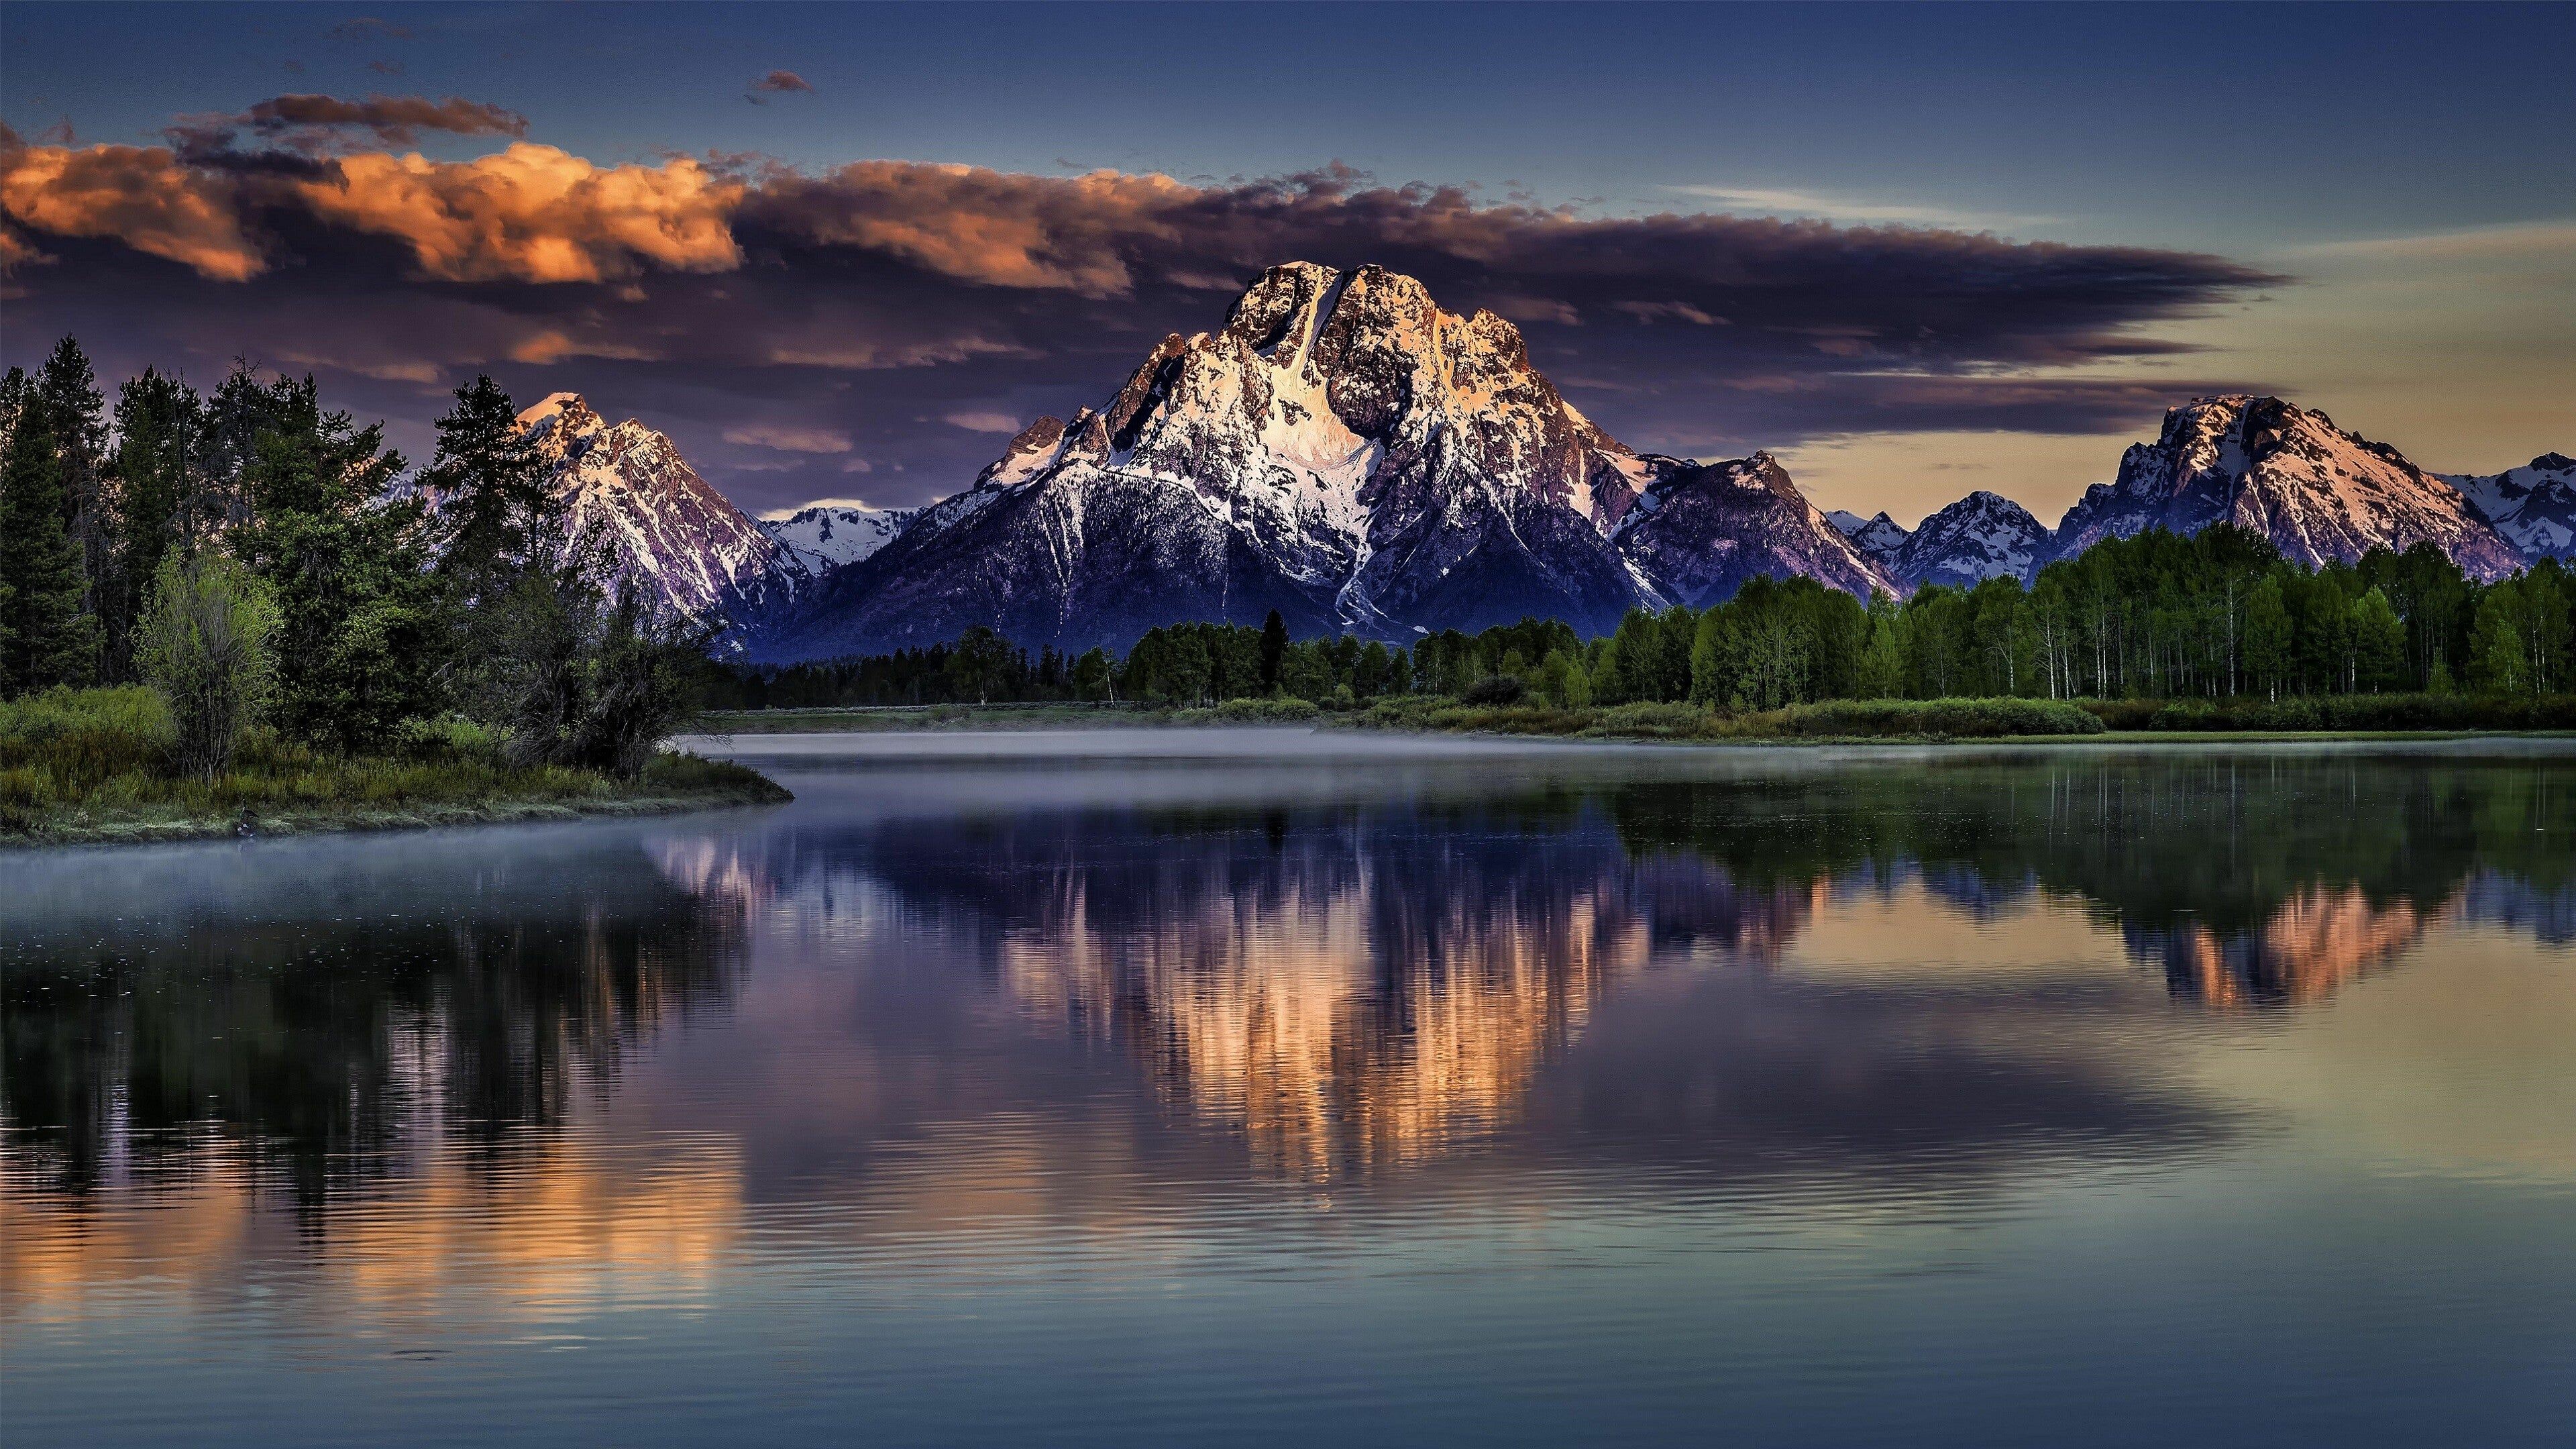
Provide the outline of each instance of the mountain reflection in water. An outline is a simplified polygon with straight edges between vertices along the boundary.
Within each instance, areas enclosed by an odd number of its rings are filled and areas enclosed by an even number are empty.
[[[2549,759],[2226,753],[1819,757],[1527,755],[1396,761],[778,763],[801,799],[787,809],[642,823],[27,857],[0,900],[0,1323],[72,1324],[180,1284],[191,1312],[238,1312],[263,1262],[311,1272],[308,1331],[446,1324],[459,1313],[574,1321],[617,1304],[716,1305],[731,1277],[811,1253],[884,1276],[928,1270],[915,1245],[978,1232],[1071,1254],[1268,1223],[1276,1191],[1329,1191],[1338,1214],[1476,1213],[1522,1200],[1612,1220],[1699,1204],[1757,1213],[1956,1212],[2057,1172],[2148,1171],[2279,1129],[2267,1104],[2214,1092],[2174,1064],[2231,1034],[2279,1030],[2440,935],[2545,950],[2576,940],[2576,770]]]

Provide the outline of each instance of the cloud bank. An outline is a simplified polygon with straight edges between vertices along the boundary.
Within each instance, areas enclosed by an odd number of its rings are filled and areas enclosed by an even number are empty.
[[[1217,326],[1232,287],[1276,261],[1375,262],[1419,276],[1451,310],[1491,309],[1523,326],[1536,361],[1615,434],[1642,447],[1709,454],[1896,427],[2098,433],[2147,420],[2202,379],[2117,383],[2073,372],[2170,360],[2182,350],[2155,330],[2284,281],[2221,257],[2148,248],[2027,243],[1961,230],[1682,212],[1620,217],[1477,199],[1460,186],[1387,185],[1345,167],[1211,185],[1107,170],[1063,178],[891,159],[807,171],[744,156],[603,164],[533,140],[517,112],[460,98],[291,96],[173,124],[169,146],[37,145],[0,131],[0,250],[34,334],[74,328],[110,359],[221,359],[291,334],[300,354],[341,358],[395,417],[425,411],[401,380],[490,366],[518,391],[570,386],[678,432],[722,479],[729,449],[776,464],[780,438],[835,439],[902,472],[915,502],[968,480],[991,446],[959,417],[992,427],[1098,399],[1165,333]],[[507,139],[498,151],[456,160],[399,150],[425,136]],[[744,488],[794,490],[799,479],[767,474]],[[759,85],[792,92],[802,79],[777,71]]]

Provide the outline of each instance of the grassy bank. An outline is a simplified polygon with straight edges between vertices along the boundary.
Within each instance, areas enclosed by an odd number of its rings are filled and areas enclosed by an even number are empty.
[[[2522,733],[2576,730],[2576,695],[2504,697],[2391,693],[2266,700],[2126,700],[2087,702],[2084,707],[2111,729],[2123,731],[2265,733],[2292,732],[2376,733],[2480,731]]]
[[[497,737],[462,724],[416,728],[383,757],[330,757],[256,731],[226,772],[210,782],[181,777],[168,766],[171,728],[158,696],[143,688],[56,692],[0,706],[0,845],[174,839],[221,835],[388,828],[649,812],[784,800],[788,793],[759,773],[738,765],[668,752],[658,755],[636,781],[562,767],[515,767],[506,761]]]
[[[1478,707],[1443,698],[1382,700],[1351,718],[1364,727],[1578,738],[1694,742],[1816,741],[1850,739],[1930,739],[2074,736],[2102,734],[2104,723],[2085,711],[2061,702],[2018,699],[1983,699],[1832,701],[1761,712],[1729,713],[1690,703],[1646,703],[1572,708],[1535,704]]]

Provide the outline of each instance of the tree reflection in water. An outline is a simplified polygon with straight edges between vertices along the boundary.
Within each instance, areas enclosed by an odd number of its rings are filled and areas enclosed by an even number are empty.
[[[1320,1181],[1452,1155],[1510,1130],[1555,1133],[1566,1152],[1656,1152],[1740,1169],[1828,1136],[1876,1163],[1957,1159],[1973,1145],[2171,1140],[2190,1113],[2119,1080],[2117,1067],[2046,1043],[2100,1003],[1834,997],[1750,984],[1839,900],[1918,889],[1940,909],[1996,920],[2043,902],[2088,913],[2182,998],[2230,1008],[2316,1001],[2451,920],[2565,940],[2576,906],[2569,772],[2534,761],[2395,763],[2351,757],[2049,755],[1712,778],[1608,773],[1374,783],[1173,808],[1094,798],[934,815],[817,811],[743,825],[571,831],[560,848],[485,851],[468,838],[254,850],[219,900],[156,884],[154,863],[82,877],[63,864],[8,948],[0,1077],[8,1192],[80,1200],[109,1180],[178,1190],[220,1160],[311,1223],[435,1150],[492,1173],[551,1145],[587,1095],[614,1092],[628,1052],[676,1020],[725,1010],[763,920],[835,900],[881,899],[963,951],[1028,1021],[1127,1057],[1171,1110],[1236,1135],[1262,1174]],[[1593,1061],[1534,1103],[1541,1068],[1581,1040],[1609,996],[1660,966],[1689,961],[1748,968],[1697,992],[1689,1040],[1631,1031],[1635,1059]],[[66,883],[117,877],[86,902]]]

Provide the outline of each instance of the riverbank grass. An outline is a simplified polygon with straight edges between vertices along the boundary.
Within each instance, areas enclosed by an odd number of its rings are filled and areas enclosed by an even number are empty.
[[[0,845],[120,841],[383,828],[652,812],[785,800],[789,794],[765,776],[740,765],[667,751],[656,755],[635,781],[560,766],[513,766],[497,734],[457,720],[413,725],[384,756],[335,757],[253,730],[228,768],[212,780],[189,778],[173,767],[174,730],[159,695],[145,688],[55,691],[0,705]]]

